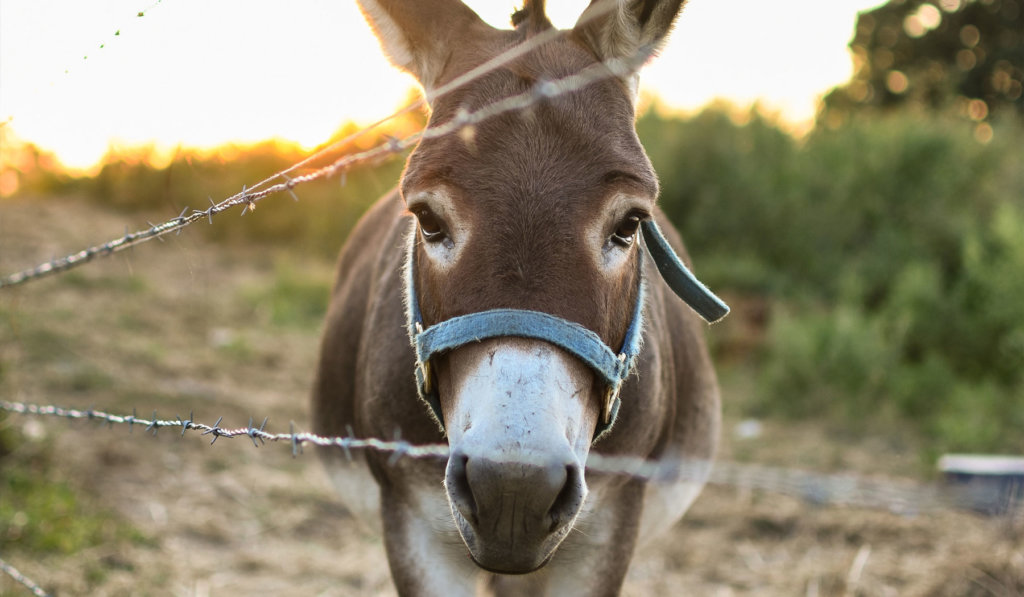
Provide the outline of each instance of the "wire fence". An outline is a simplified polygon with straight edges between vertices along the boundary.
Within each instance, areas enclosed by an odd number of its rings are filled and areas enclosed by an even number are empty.
[[[219,202],[209,199],[209,206],[203,209],[185,207],[177,217],[124,235],[0,278],[0,289],[16,286],[45,277],[70,270],[95,260],[183,229],[204,219],[212,225],[214,217],[241,205],[243,216],[256,208],[257,203],[272,195],[287,193],[297,202],[295,188],[306,183],[339,175],[358,165],[369,164],[402,154],[423,140],[434,139],[457,133],[468,139],[472,137],[473,127],[491,118],[514,111],[526,110],[544,101],[583,89],[591,84],[614,77],[628,76],[639,68],[649,48],[641,48],[635,57],[624,59],[613,59],[593,64],[575,73],[558,79],[537,81],[529,91],[504,98],[474,110],[461,109],[453,119],[400,139],[391,137],[384,143],[365,151],[341,155],[329,164],[302,175],[294,175],[295,171],[333,152],[383,124],[423,105],[422,99],[401,110],[318,151],[306,158]],[[431,97],[443,96],[567,34],[564,30],[549,29],[485,62],[431,92]],[[595,19],[617,7],[615,0],[601,0],[587,9],[584,19]]]
[[[0,558],[0,572],[2,572],[29,590],[34,595],[38,597],[49,597],[49,594],[37,583],[24,575],[16,568]]]
[[[743,489],[758,490],[795,497],[821,506],[845,506],[883,510],[902,515],[914,515],[945,510],[963,510],[1024,516],[1024,510],[1016,513],[1018,502],[1024,499],[1024,487],[1011,486],[1002,488],[992,486],[928,484],[884,478],[873,479],[849,474],[825,474],[797,469],[701,459],[673,459],[651,460],[634,457],[609,456],[591,452],[586,463],[587,471],[594,474],[626,476],[654,483],[666,483],[691,480]],[[187,418],[159,419],[155,411],[150,418],[139,417],[134,411],[131,415],[120,415],[92,409],[83,410],[0,400],[0,410],[23,415],[94,421],[108,426],[127,425],[130,432],[137,426],[155,434],[161,428],[179,429],[182,437],[189,433],[209,436],[211,445],[221,438],[248,437],[256,448],[269,442],[289,445],[293,456],[300,456],[305,445],[340,449],[350,458],[353,451],[368,450],[390,455],[387,463],[392,465],[401,459],[448,459],[450,448],[445,444],[414,444],[398,437],[391,440],[345,436],[323,436],[306,432],[296,432],[292,423],[288,433],[267,432],[267,418],[258,427],[251,418],[247,426],[234,428],[222,426],[223,416],[210,425],[195,420],[192,412]]]
[[[508,97],[479,109],[458,111],[454,119],[401,139],[392,138],[386,143],[359,153],[344,155],[328,165],[306,174],[290,177],[284,172],[276,174],[285,180],[260,190],[244,188],[237,194],[217,203],[210,200],[210,206],[202,210],[186,208],[176,217],[166,221],[81,250],[6,276],[0,280],[0,288],[15,286],[50,275],[67,271],[98,259],[183,229],[204,219],[213,224],[213,217],[238,206],[242,206],[242,215],[254,210],[257,203],[272,195],[287,192],[298,202],[294,189],[302,184],[339,175],[357,165],[371,163],[404,153],[422,140],[435,139],[455,133],[471,138],[473,127],[493,117],[510,112],[524,110],[539,103],[583,88],[598,81],[630,72],[629,61],[613,60],[595,64],[575,74],[558,79],[536,83],[530,91]]]
[[[544,100],[575,91],[597,81],[626,73],[625,62],[617,61],[609,64],[599,64],[586,71],[559,80],[539,82],[532,91],[505,99],[474,111],[461,110],[454,120],[401,139],[394,139],[363,152],[342,155],[329,164],[306,174],[291,176],[298,170],[334,152],[390,120],[422,107],[422,99],[383,119],[316,152],[306,158],[219,202],[211,201],[205,209],[185,209],[175,218],[133,232],[0,278],[0,289],[16,286],[76,268],[85,264],[182,229],[202,220],[213,224],[213,217],[242,205],[242,215],[255,209],[258,202],[272,195],[285,192],[298,202],[294,189],[305,183],[341,174],[358,165],[372,163],[403,153],[423,139],[437,138],[454,133],[471,134],[471,127],[497,115],[527,108]],[[154,432],[163,427],[180,427],[183,434],[192,430],[211,437],[211,445],[219,438],[249,437],[254,444],[287,441],[295,454],[307,443],[323,446],[335,446],[343,450],[372,449],[390,453],[393,459],[404,457],[447,457],[447,446],[416,446],[400,440],[386,441],[373,438],[326,438],[307,433],[272,434],[265,431],[266,420],[258,429],[251,424],[245,428],[231,429],[220,427],[220,419],[212,426],[188,420],[158,420],[155,413],[151,419],[89,411],[0,402],[0,409],[16,413],[92,419],[112,424],[141,425]],[[558,38],[563,32],[548,30],[482,64],[432,92],[434,97],[446,94]],[[38,596],[48,595],[41,587],[1,559],[0,570]],[[590,16],[596,17],[614,8],[614,2],[606,1],[594,6]]]
[[[286,193],[297,201],[296,189],[309,182],[337,176],[358,165],[373,163],[403,154],[419,142],[455,134],[471,139],[474,126],[502,114],[521,111],[609,78],[627,76],[636,71],[649,48],[642,48],[634,59],[600,62],[564,78],[538,81],[531,89],[473,110],[461,109],[454,118],[403,138],[394,138],[365,151],[335,155],[344,147],[388,121],[423,106],[423,99],[333,144],[231,196],[202,209],[186,208],[176,217],[5,276],[0,279],[0,289],[17,286],[72,269],[195,224],[241,206],[243,216],[269,196]],[[956,487],[844,475],[829,475],[799,470],[723,461],[658,461],[591,454],[585,467],[593,474],[622,475],[657,483],[708,477],[708,483],[789,495],[822,505],[838,505],[879,509],[906,515],[953,509],[1024,514],[1024,510],[1009,507],[1020,502],[1022,493],[993,492],[990,488]],[[269,442],[287,445],[296,457],[306,445],[338,449],[349,455],[354,451],[365,450],[386,454],[391,465],[402,459],[446,459],[450,450],[445,444],[416,445],[397,437],[390,440],[349,436],[329,437],[289,429],[288,433],[268,432],[266,418],[257,427],[251,419],[245,427],[225,428],[220,417],[212,425],[196,421],[191,413],[187,418],[159,419],[155,411],[150,418],[104,412],[0,400],[0,410],[21,415],[93,421],[107,426],[122,425],[155,433],[163,427],[209,438],[210,445],[221,439],[248,437],[256,448]],[[566,34],[552,29],[537,35],[431,92],[431,98],[447,94]],[[48,595],[41,587],[0,558],[0,570],[36,595]],[[616,7],[616,0],[603,0],[589,7],[586,18],[597,18]],[[297,172],[331,156],[331,162],[302,175]]]
[[[460,110],[454,119],[401,139],[389,138],[387,142],[365,151],[341,155],[327,165],[297,176],[296,171],[332,154],[362,135],[399,116],[421,107],[425,103],[422,99],[371,125],[314,153],[306,158],[219,202],[209,199],[209,206],[203,209],[185,208],[177,217],[77,251],[0,278],[0,289],[13,287],[71,270],[96,260],[183,229],[202,220],[212,223],[214,217],[241,205],[243,215],[255,209],[257,203],[272,195],[286,192],[298,202],[295,188],[308,182],[339,175],[358,165],[372,163],[402,154],[420,141],[458,133],[470,139],[473,126],[498,115],[529,108],[543,101],[576,91],[603,79],[627,75],[639,65],[639,60],[615,60],[597,64],[575,74],[556,80],[538,82],[531,91],[503,99],[475,110]],[[220,438],[249,437],[255,445],[267,442],[288,442],[296,455],[304,444],[336,447],[345,451],[367,449],[390,453],[392,461],[402,458],[447,457],[448,446],[416,446],[398,439],[390,441],[349,437],[326,438],[307,433],[272,434],[265,431],[266,419],[259,428],[249,424],[246,428],[229,429],[220,426],[220,419],[211,426],[187,419],[159,420],[154,412],[152,419],[110,414],[95,410],[83,411],[0,401],[0,410],[29,415],[49,415],[74,419],[90,419],[112,424],[141,425],[154,432],[163,427],[178,427],[184,433],[192,431],[211,436],[211,444]],[[461,87],[566,34],[552,29],[536,35],[431,92],[432,97],[438,97]],[[41,587],[1,559],[0,570],[36,595],[48,595]],[[602,0],[589,7],[582,20],[600,17],[617,7],[616,0]],[[643,466],[631,474],[642,474]]]
[[[948,510],[961,510],[1002,515],[1013,525],[1024,523],[1024,486],[1012,486],[1001,489],[986,485],[954,486],[916,483],[885,478],[873,479],[850,475],[830,475],[801,470],[724,461],[693,460],[648,460],[640,458],[606,456],[591,452],[586,463],[587,472],[608,475],[624,475],[654,483],[707,479],[710,484],[788,495],[821,506],[842,506],[883,510],[906,517]],[[136,426],[154,434],[163,427],[179,431],[182,438],[187,434],[210,437],[210,446],[219,439],[248,438],[256,448],[271,442],[290,446],[293,458],[303,454],[303,446],[310,445],[341,450],[349,457],[358,450],[373,451],[388,455],[387,465],[393,466],[401,459],[447,459],[450,448],[444,444],[417,445],[397,437],[392,440],[346,436],[329,437],[295,431],[292,423],[288,433],[275,433],[267,430],[267,418],[256,426],[251,418],[245,427],[230,428],[221,425],[223,416],[210,425],[195,420],[192,412],[187,418],[159,419],[155,411],[149,419],[136,414],[120,415],[92,409],[85,410],[0,400],[0,411],[21,415],[92,421],[102,426],[127,425],[131,434]],[[40,585],[0,558],[0,571],[37,596],[49,595]]]

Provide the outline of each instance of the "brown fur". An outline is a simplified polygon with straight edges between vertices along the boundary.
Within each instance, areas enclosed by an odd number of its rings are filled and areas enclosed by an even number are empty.
[[[422,142],[410,157],[398,191],[383,198],[360,222],[342,251],[322,345],[320,366],[312,398],[316,432],[339,436],[351,428],[359,437],[401,437],[416,443],[445,442],[417,395],[413,379],[414,358],[404,326],[402,271],[411,218],[404,201],[420,190],[442,185],[450,191],[455,211],[466,217],[473,234],[456,265],[446,273],[433,270],[419,245],[415,273],[419,299],[427,325],[467,313],[503,307],[543,311],[582,324],[616,349],[622,342],[639,285],[635,266],[613,281],[598,271],[581,228],[583,222],[598,221],[611,233],[616,223],[606,218],[610,198],[620,191],[642,198],[680,255],[685,256],[681,241],[655,205],[658,182],[633,128],[634,111],[622,82],[608,79],[578,92],[547,100],[523,112],[501,115],[478,125],[471,137],[451,135]],[[623,386],[621,411],[612,432],[592,449],[600,453],[653,458],[712,458],[718,433],[718,389],[698,318],[673,295],[648,262],[645,343],[636,371]],[[584,563],[597,573],[587,594],[617,594],[635,545],[645,487],[638,480],[587,476],[588,485],[598,488],[604,502],[593,529],[571,535],[545,569],[526,577],[501,577],[491,585],[499,595],[530,587],[531,595],[541,595],[557,568]],[[433,102],[430,126],[450,120],[461,109],[471,110],[529,89],[538,80],[559,78],[588,66],[599,52],[581,34],[561,38]],[[444,463],[404,459],[389,467],[386,456],[370,453],[364,457],[381,489],[386,544],[395,582],[401,594],[424,594],[423,576],[432,574],[403,550],[415,512],[412,496],[418,491],[441,491]],[[550,25],[538,0],[517,13],[516,31],[482,29],[461,39],[459,49],[448,48],[434,84],[441,84]],[[424,40],[428,34],[412,25],[422,14],[405,21],[401,13],[431,2],[383,2],[410,39]],[[443,550],[464,549],[451,529],[439,530]],[[589,545],[590,538],[614,529],[614,545]],[[652,18],[666,11],[647,1],[641,16]],[[328,464],[340,462],[337,450],[324,454]],[[600,408],[600,388],[594,388],[593,409]],[[467,19],[451,2],[437,2]],[[663,22],[666,33],[679,6]],[[445,521],[428,521],[438,529]],[[634,250],[631,260],[645,255]]]

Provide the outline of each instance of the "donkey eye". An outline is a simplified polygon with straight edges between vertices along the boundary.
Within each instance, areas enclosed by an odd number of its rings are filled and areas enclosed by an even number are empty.
[[[416,206],[411,210],[418,220],[422,234],[425,240],[429,242],[438,242],[444,239],[446,235],[442,222],[427,206]]]
[[[612,241],[624,247],[629,247],[633,243],[642,218],[641,214],[631,213],[619,223],[612,236]]]

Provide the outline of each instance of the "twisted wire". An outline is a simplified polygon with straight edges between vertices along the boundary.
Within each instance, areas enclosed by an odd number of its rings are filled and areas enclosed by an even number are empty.
[[[7,575],[30,591],[34,595],[38,597],[50,597],[50,594],[45,591],[40,585],[24,575],[14,567],[0,557],[0,571]]]
[[[724,461],[713,462],[703,459],[677,459],[651,460],[635,457],[608,456],[592,452],[587,459],[586,470],[597,475],[620,475],[656,483],[667,483],[689,480],[786,495],[824,506],[843,506],[882,510],[904,515],[931,513],[946,510],[967,510],[1003,513],[1024,519],[1024,487],[1001,492],[989,488],[949,486],[888,479],[874,479],[846,474],[823,474],[803,470]],[[151,418],[114,414],[92,409],[83,410],[0,400],[0,410],[17,414],[91,420],[110,425],[128,425],[130,430],[137,425],[155,433],[160,428],[179,428],[183,437],[188,431],[211,437],[210,445],[220,438],[248,437],[257,448],[267,442],[290,444],[293,456],[299,456],[305,444],[340,449],[348,456],[355,450],[368,450],[390,455],[388,462],[392,464],[403,458],[424,459],[447,459],[450,448],[444,444],[414,444],[397,436],[391,440],[345,436],[328,437],[306,432],[295,432],[293,423],[289,433],[272,433],[266,430],[267,418],[257,427],[251,418],[247,427],[231,428],[221,427],[222,416],[212,426],[194,420],[192,412],[187,418],[159,419],[154,412]]]
[[[379,161],[405,152],[422,139],[432,139],[467,130],[488,119],[513,110],[523,110],[543,101],[576,91],[598,81],[617,76],[625,76],[639,68],[648,48],[641,48],[637,55],[629,59],[616,59],[596,63],[572,75],[549,81],[539,81],[531,91],[508,97],[473,111],[461,110],[453,120],[400,139],[392,138],[366,151],[343,155],[328,165],[299,176],[289,176],[295,171],[386,122],[422,105],[422,99],[391,115],[326,147],[310,156],[219,202],[210,201],[210,206],[202,210],[187,207],[175,218],[69,254],[0,278],[0,289],[15,286],[69,270],[173,232],[177,232],[203,219],[213,224],[213,217],[241,205],[243,215],[255,209],[257,203],[271,195],[287,192],[297,201],[294,190],[297,186],[320,179],[339,175],[357,165]],[[429,93],[432,98],[445,95],[535,49],[564,35],[564,31],[551,29],[536,35]],[[618,7],[616,0],[603,0],[588,9],[581,21],[595,18]],[[273,180],[284,179],[269,186]]]
[[[514,46],[428,93],[428,98],[421,97],[403,108],[319,150],[291,166],[268,177],[251,187],[253,191],[278,178],[285,177],[292,172],[339,148],[390,121],[425,106],[428,100],[434,100],[460,88],[473,81],[508,64],[514,60],[531,52],[563,36],[566,32],[555,29],[549,29],[531,37],[524,42]],[[593,3],[581,17],[578,24],[585,24],[591,20],[606,14],[617,8],[617,0],[600,0]]]

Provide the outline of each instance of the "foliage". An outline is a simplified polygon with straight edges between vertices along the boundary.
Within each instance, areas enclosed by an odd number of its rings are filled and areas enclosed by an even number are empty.
[[[768,292],[788,286],[786,281],[763,275],[765,260],[777,271],[790,261],[785,237],[768,244],[764,240],[787,228],[786,215],[779,208],[787,190],[797,182],[792,181],[796,144],[791,137],[756,115],[746,126],[736,126],[724,109],[709,109],[687,120],[662,116],[656,106],[638,120],[637,129],[661,181],[661,205],[671,219],[682,227],[690,249],[701,256],[699,260],[702,274],[730,287],[752,292]],[[730,248],[727,255],[719,250],[723,242]]]
[[[740,307],[712,336],[719,361],[751,365],[760,384],[746,407],[755,414],[830,418],[864,426],[884,420],[924,435],[933,449],[1024,450],[1024,344],[1024,211],[1024,128],[1011,113],[990,119],[991,136],[977,137],[976,122],[950,114],[907,110],[887,114],[860,114],[797,139],[755,111],[744,114],[716,106],[687,119],[666,116],[656,106],[637,121],[638,130],[662,181],[661,205],[684,234],[702,278]],[[72,183],[99,203],[123,209],[160,209],[171,217],[185,205],[201,208],[205,196],[225,197],[300,158],[295,148],[267,143],[244,151],[233,149],[205,155],[183,153],[161,168],[145,160],[112,157],[97,177]],[[379,166],[354,170],[344,180],[300,186],[298,205],[282,195],[242,218],[222,217],[206,233],[218,241],[236,243],[282,243],[304,254],[333,258],[348,232],[365,209],[398,179],[399,159]],[[323,273],[281,261],[268,285],[249,288],[245,298],[266,323],[287,328],[309,328],[319,324],[328,291]],[[104,382],[85,371],[68,383],[94,385]],[[231,349],[245,352],[242,340]]]
[[[69,192],[74,187],[74,178],[62,169],[58,160],[54,154],[42,150],[33,144],[23,142],[12,134],[7,126],[0,125],[0,200],[18,192],[39,195],[55,195]]]
[[[971,123],[947,117],[903,114],[882,118],[854,119],[834,130],[818,129],[800,143],[754,113],[746,124],[735,124],[723,110],[709,110],[689,120],[668,119],[654,110],[638,122],[662,179],[662,204],[683,232],[703,276],[712,286],[737,296],[764,295],[772,305],[770,321],[760,345],[761,389],[750,405],[754,413],[828,417],[866,424],[885,419],[911,424],[932,441],[933,449],[1024,450],[1024,315],[1024,161],[1024,130],[1013,118],[996,123],[994,139],[986,145],[974,140]]]
[[[868,108],[892,108],[914,104],[936,110],[946,108],[960,97],[959,107],[977,121],[1005,109],[1024,115],[1024,0],[891,0],[882,6],[859,15],[853,40],[849,43],[858,69],[850,82],[832,91],[824,101],[826,122],[834,122],[847,114]]]
[[[184,208],[205,209],[210,199],[219,200],[234,195],[248,185],[301,160],[305,155],[295,147],[269,142],[246,148],[228,147],[210,155],[182,152],[163,168],[155,166],[143,156],[110,156],[96,177],[80,181],[84,192],[98,203],[122,210],[160,210],[169,220]],[[348,232],[368,206],[396,182],[401,166],[400,161],[394,160],[376,168],[358,168],[337,179],[307,184],[296,190],[297,205],[285,194],[260,203],[257,209],[241,218],[221,217],[216,226],[208,227],[204,233],[213,240],[231,242],[285,243],[295,248],[328,257],[336,254]],[[296,173],[301,174],[323,164],[322,160]]]

